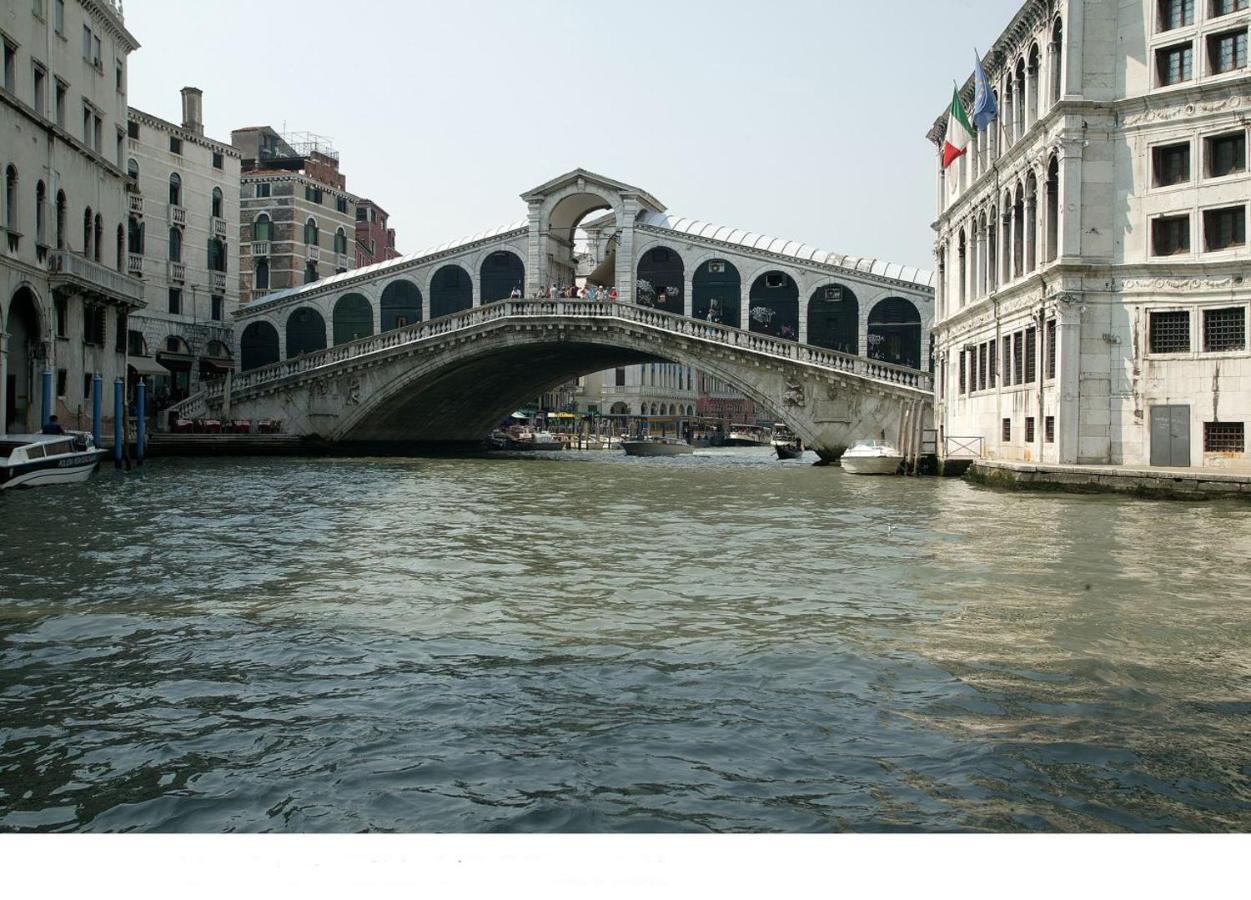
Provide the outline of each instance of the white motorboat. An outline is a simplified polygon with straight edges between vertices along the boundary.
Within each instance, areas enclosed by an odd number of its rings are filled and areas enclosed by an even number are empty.
[[[728,435],[725,439],[723,445],[731,447],[743,447],[770,446],[771,439],[769,431],[758,426],[741,424],[732,424]]]
[[[13,488],[85,482],[92,474],[107,451],[95,448],[90,433],[70,432],[61,435],[31,434],[8,435],[0,438],[0,490]]]
[[[865,475],[894,475],[898,473],[904,460],[903,454],[886,441],[861,441],[844,453],[841,459],[842,468],[850,474]]]
[[[643,457],[670,457],[693,454],[695,449],[688,443],[674,438],[663,438],[654,437],[623,441],[621,445],[627,455]]]

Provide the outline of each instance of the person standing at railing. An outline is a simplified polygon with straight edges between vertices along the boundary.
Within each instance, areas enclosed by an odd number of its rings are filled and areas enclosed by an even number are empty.
[[[522,299],[522,291],[520,285],[516,285],[512,291],[510,295],[510,299]]]

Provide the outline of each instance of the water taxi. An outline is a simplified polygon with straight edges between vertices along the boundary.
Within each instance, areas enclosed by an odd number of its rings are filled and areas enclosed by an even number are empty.
[[[29,434],[8,435],[0,438],[0,491],[13,488],[85,482],[92,474],[107,451],[96,448],[89,433],[70,432],[61,435]]]
[[[643,457],[670,457],[694,454],[694,448],[688,443],[675,438],[659,437],[645,437],[632,440],[623,441],[621,445],[627,455]]]
[[[767,429],[758,426],[742,424],[732,424],[728,435],[724,441],[724,446],[737,447],[766,446],[770,445],[770,437]]]
[[[894,475],[898,473],[904,460],[903,454],[887,441],[861,441],[844,453],[841,459],[842,468],[851,474],[864,475]]]

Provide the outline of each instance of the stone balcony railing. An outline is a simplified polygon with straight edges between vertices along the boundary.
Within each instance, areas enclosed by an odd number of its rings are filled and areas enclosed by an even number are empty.
[[[179,262],[169,261],[168,266],[168,276],[171,281],[181,283],[186,282],[186,264]]]
[[[211,217],[211,231],[214,237],[226,238],[228,234],[228,227],[225,219],[218,217]]]
[[[50,284],[53,288],[66,287],[77,289],[85,293],[97,296],[109,301],[141,305],[143,301],[143,283],[78,254],[65,250],[53,250],[49,260]]]
[[[129,212],[138,215],[142,215],[144,210],[144,201],[142,195],[135,193],[128,193],[128,208]]]
[[[306,260],[312,262],[320,262],[321,256],[321,252],[319,247],[315,245],[309,245],[306,249]]]
[[[210,284],[212,293],[220,295],[226,293],[227,277],[225,273],[219,272],[210,272]]]
[[[168,208],[169,220],[170,224],[182,227],[186,227],[187,219],[186,209],[182,207],[170,204]]]
[[[251,244],[251,254],[255,257],[271,255],[271,241],[253,241]]]
[[[143,271],[143,258],[142,254],[128,253],[127,258],[127,271],[133,275],[141,275]]]
[[[336,256],[336,268],[342,270],[347,270],[349,266],[349,259],[347,254],[343,253],[338,253]]]

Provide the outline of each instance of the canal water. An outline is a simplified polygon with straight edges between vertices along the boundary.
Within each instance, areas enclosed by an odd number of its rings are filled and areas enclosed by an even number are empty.
[[[774,462],[764,450],[736,450],[661,461],[590,452],[547,458],[156,461],[125,477],[104,470],[88,485],[0,495],[0,830],[274,831],[1210,831],[1251,829],[1251,507],[995,493],[956,481],[854,478],[838,470]]]

